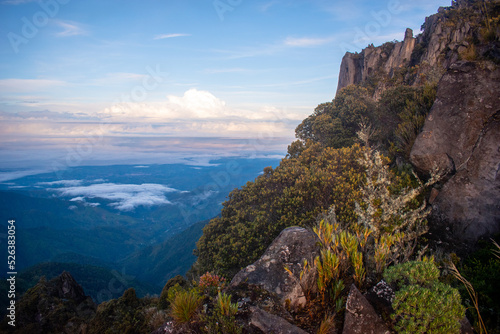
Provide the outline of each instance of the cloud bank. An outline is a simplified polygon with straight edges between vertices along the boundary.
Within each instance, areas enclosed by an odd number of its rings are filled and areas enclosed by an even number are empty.
[[[222,156],[285,152],[287,146],[293,139],[294,129],[304,117],[302,112],[267,106],[231,106],[210,92],[193,88],[186,91],[181,95],[167,95],[163,101],[151,102],[118,102],[108,107],[94,111],[85,110],[58,112],[47,110],[37,110],[13,112],[0,111],[0,148],[4,153],[0,167],[57,165],[55,169],[85,164],[93,165],[112,160],[116,163],[129,162],[140,165],[148,163],[169,163],[173,159],[203,155]],[[256,138],[258,145],[249,142]],[[20,87],[24,82],[15,82]],[[0,82],[0,87],[7,82]]]
[[[150,207],[159,205],[172,204],[166,197],[165,194],[179,191],[161,184],[143,184],[139,185],[133,184],[125,184],[103,183],[101,184],[95,184],[88,186],[79,186],[55,189],[54,190],[58,192],[60,196],[69,197],[74,197],[69,201],[85,201],[88,199],[94,199],[98,198],[108,200],[111,202],[109,205],[121,211],[132,211],[140,206]]]

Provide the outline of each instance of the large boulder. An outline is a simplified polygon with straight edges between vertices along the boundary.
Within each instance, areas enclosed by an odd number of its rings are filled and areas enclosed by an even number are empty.
[[[304,287],[313,285],[314,279],[314,269],[304,275],[302,281],[299,280],[300,273],[303,269],[303,264],[306,259],[310,264],[313,258],[318,254],[319,250],[318,241],[314,233],[300,227],[289,227],[281,232],[279,235],[268,248],[262,257],[254,263],[241,270],[231,281],[231,286],[236,286],[242,283],[255,284],[279,296],[284,304],[287,304],[293,307],[300,305],[305,305],[306,301]],[[285,266],[292,272],[293,276],[286,271]]]
[[[500,69],[496,66],[471,62],[459,62],[451,66],[439,83],[436,100],[427,118],[422,132],[417,138],[411,152],[410,158],[415,167],[421,171],[428,173],[436,166],[447,172],[449,178],[432,202],[433,208],[433,220],[440,228],[447,227],[452,233],[453,237],[468,241],[473,241],[500,232],[500,81]]]
[[[357,288],[354,284],[351,286],[346,305],[344,328],[342,334],[389,334],[391,333],[387,326],[379,316],[373,307]]]

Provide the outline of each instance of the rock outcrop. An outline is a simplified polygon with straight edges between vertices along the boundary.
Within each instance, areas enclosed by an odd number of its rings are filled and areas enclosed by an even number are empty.
[[[439,83],[436,100],[426,121],[423,130],[417,138],[411,152],[411,161],[419,170],[428,173],[435,166],[449,173],[450,178],[443,186],[433,200],[433,220],[439,222],[452,231],[453,235],[463,240],[473,240],[500,232],[500,94],[500,69],[471,62],[457,62],[448,70]]]
[[[346,305],[344,328],[342,334],[389,334],[391,333],[387,326],[378,315],[373,307],[357,288],[354,284],[351,286]]]
[[[18,310],[16,320],[16,326],[14,331],[3,323],[0,330],[8,328],[8,332],[21,333],[86,333],[88,329],[88,324],[95,314],[97,308],[91,298],[85,295],[82,288],[69,273],[63,272],[61,275],[49,281],[42,280],[36,285],[25,293],[18,303]]]
[[[500,60],[500,51],[498,43],[486,43],[481,32],[484,15],[466,1],[454,1],[451,7],[441,7],[437,13],[426,18],[425,22],[422,26],[423,32],[414,38],[412,29],[406,29],[404,40],[400,42],[389,42],[377,47],[370,45],[359,53],[353,53],[347,52],[343,58],[340,69],[337,91],[351,84],[367,83],[374,88],[374,97],[378,98],[387,87],[397,82],[412,85],[437,81],[450,65],[463,58],[485,57],[496,61]],[[480,44],[477,46],[470,43],[480,40]]]
[[[255,284],[279,296],[284,304],[288,304],[292,307],[305,304],[305,292],[302,287],[305,285],[313,285],[314,277],[311,275],[304,275],[302,282],[299,282],[300,273],[303,268],[304,259],[310,262],[318,254],[317,238],[313,233],[301,227],[289,227],[281,232],[279,236],[272,243],[261,258],[237,273],[231,282],[231,286],[236,286],[241,283]],[[293,273],[293,277],[285,270],[285,266]]]
[[[339,75],[339,79],[337,88],[337,92],[341,89],[349,85],[364,82],[371,76],[380,75],[392,77],[397,69],[402,66],[409,63],[412,53],[414,49],[416,40],[413,36],[413,31],[408,28],[405,33],[405,37],[403,42],[398,42],[394,43],[390,42],[378,47],[371,45],[361,51],[361,53],[353,53],[347,52],[342,59]]]

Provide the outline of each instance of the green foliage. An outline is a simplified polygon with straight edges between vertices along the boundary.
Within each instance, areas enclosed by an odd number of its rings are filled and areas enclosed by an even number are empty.
[[[27,291],[20,299],[16,291],[16,315],[15,328],[8,324],[9,318],[4,318],[0,325],[0,333],[7,333],[34,334],[77,332],[78,328],[89,322],[95,314],[96,307],[90,298],[74,300],[70,298],[66,299],[58,296],[58,286],[61,282],[58,277],[48,281],[43,276],[38,283]],[[7,290],[2,290],[7,295]]]
[[[169,291],[181,290],[179,289],[184,288],[187,286],[187,282],[182,276],[178,275],[168,281],[163,288],[158,301],[158,307],[161,309],[165,309],[170,305],[170,301],[174,298],[171,298],[171,294],[173,293]],[[172,289],[170,288],[175,288],[176,289]]]
[[[357,133],[361,128],[361,124],[374,124],[372,139],[385,151],[389,151],[391,155],[400,154],[408,158],[415,139],[423,126],[425,118],[433,104],[436,94],[436,84],[428,84],[420,87],[415,87],[399,85],[387,89],[383,91],[379,100],[375,101],[371,99],[371,95],[367,89],[353,84],[340,90],[333,102],[325,103],[318,105],[313,114],[304,120],[296,129],[296,136],[303,141],[312,141],[327,147],[337,148],[350,146],[357,141]],[[291,156],[296,156],[304,149],[300,142],[293,142],[288,151]],[[390,143],[394,143],[395,148],[390,149]]]
[[[140,299],[136,296],[134,288],[130,288],[124,292],[123,296],[117,299],[113,299],[102,303],[98,306],[96,315],[89,324],[88,334],[101,334],[136,333],[149,332],[155,329],[153,325],[166,319],[166,315],[160,311],[157,310],[155,306],[158,301],[147,298]],[[155,322],[151,321],[153,317],[157,318]]]
[[[359,129],[359,124],[364,120],[370,121],[373,116],[374,104],[367,89],[356,85],[351,85],[340,90],[333,102],[325,103],[318,105],[313,114],[304,120],[296,129],[296,137],[304,141],[309,140],[319,143],[324,146],[338,148],[350,146],[356,142],[356,133]]]
[[[426,206],[425,200],[420,206],[418,198],[425,188],[438,181],[440,176],[433,172],[429,180],[424,184],[414,175],[419,184],[415,187],[402,188],[397,185],[400,180],[390,171],[384,157],[377,153],[367,149],[361,162],[366,168],[366,181],[361,189],[362,195],[362,202],[356,204],[356,212],[358,219],[358,229],[365,229],[371,234],[373,242],[369,248],[373,253],[377,273],[381,273],[387,265],[398,260],[407,261],[415,249],[418,237],[427,231],[426,216],[431,212]]]
[[[424,258],[423,261],[411,261],[399,264],[386,269],[383,276],[387,283],[394,284],[399,287],[402,287],[408,285],[425,285],[437,280],[440,274],[439,270],[434,263],[432,258],[430,259]]]
[[[420,132],[424,124],[426,116],[430,110],[434,102],[436,95],[436,84],[428,84],[421,87],[414,87],[399,85],[388,89],[383,92],[380,99],[377,104],[375,126],[380,131],[376,141],[386,149],[392,154],[402,154],[408,160],[410,151],[417,136]],[[387,144],[392,142],[395,143],[396,151],[391,152],[390,148]]]
[[[489,334],[500,334],[500,291],[498,288],[500,285],[500,259],[496,257],[497,248],[491,242],[479,242],[480,248],[468,258],[464,260],[460,268],[460,272],[463,277],[467,279],[477,294],[478,306],[480,314]],[[475,328],[479,329],[480,325],[477,313],[472,310],[475,308],[474,299],[470,297],[465,287],[461,284],[455,285],[459,290],[464,300],[464,304],[471,310],[471,315],[470,319],[473,323]]]
[[[196,319],[197,313],[202,301],[203,301],[203,297],[199,295],[197,291],[193,290],[188,291],[184,290],[181,290],[176,293],[174,298],[171,303],[171,311],[170,313],[174,321],[179,324],[188,324]]]
[[[231,295],[226,294],[224,293],[218,292],[217,301],[216,299],[215,308],[212,315],[203,317],[205,324],[205,332],[209,334],[213,333],[230,334],[238,334],[242,332],[241,326],[237,323],[235,317],[238,310],[238,303],[231,303]]]
[[[372,152],[368,147],[359,162],[366,167],[366,181],[361,187],[361,196],[355,210],[359,219],[355,221],[339,221],[333,206],[327,215],[313,229],[321,245],[320,253],[314,261],[317,277],[317,289],[320,302],[325,310],[337,312],[341,310],[343,301],[340,297],[344,289],[344,280],[354,281],[359,287],[363,286],[367,275],[372,280],[377,279],[388,264],[402,260],[406,261],[412,254],[417,237],[424,231],[426,210],[425,205],[413,205],[416,198],[426,186],[417,182],[416,188],[402,188],[399,183],[403,180],[389,170],[386,164],[386,159],[377,152]],[[413,283],[419,282],[420,266],[415,269],[406,265],[386,272],[391,282],[404,279],[409,280]],[[431,279],[437,279],[439,272],[432,263],[435,272]],[[308,271],[312,268],[305,263],[303,271]],[[425,270],[422,277],[427,278]]]
[[[396,293],[393,305],[395,312],[392,318],[396,320],[395,330],[399,333],[440,333],[447,334],[460,333],[460,325],[459,321],[464,317],[465,310],[460,301],[460,296],[457,290],[441,282],[435,282],[428,287],[416,285],[409,285],[404,287]]]
[[[398,333],[460,333],[460,320],[464,317],[465,309],[461,304],[461,299],[458,290],[438,281],[439,271],[432,259],[424,259],[424,261],[412,261],[396,265],[384,271],[384,279],[398,287],[392,304],[394,311],[392,317],[395,322],[395,328]]]
[[[202,272],[208,271],[217,272],[227,277],[231,277],[241,268],[255,261],[278,234],[285,228],[291,226],[312,226],[319,214],[325,212],[330,206],[335,205],[338,217],[345,221],[355,221],[354,206],[360,195],[359,186],[364,177],[364,171],[358,161],[362,154],[363,149],[358,145],[343,149],[323,148],[319,145],[310,143],[298,157],[288,157],[283,159],[279,167],[266,169],[264,174],[240,189],[235,190],[229,195],[229,199],[225,204],[220,217],[213,219],[204,229],[204,233],[197,244],[198,264]]]

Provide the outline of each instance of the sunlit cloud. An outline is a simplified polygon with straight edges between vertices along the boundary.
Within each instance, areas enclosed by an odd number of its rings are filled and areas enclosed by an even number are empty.
[[[47,110],[18,112],[0,112],[0,149],[4,152],[1,164],[5,166],[20,165],[37,165],[35,161],[46,161],[41,166],[56,164],[58,169],[77,164],[99,164],[111,161],[137,164],[143,166],[148,163],[169,162],[186,163],[185,158],[206,154],[212,156],[227,156],[255,154],[265,152],[284,152],[289,143],[293,138],[293,130],[304,116],[302,112],[268,105],[254,105],[232,106],[208,91],[190,89],[181,95],[168,95],[163,102],[125,103],[117,103],[99,111],[63,112],[55,112]],[[266,138],[257,145],[246,143],[253,138]]]

